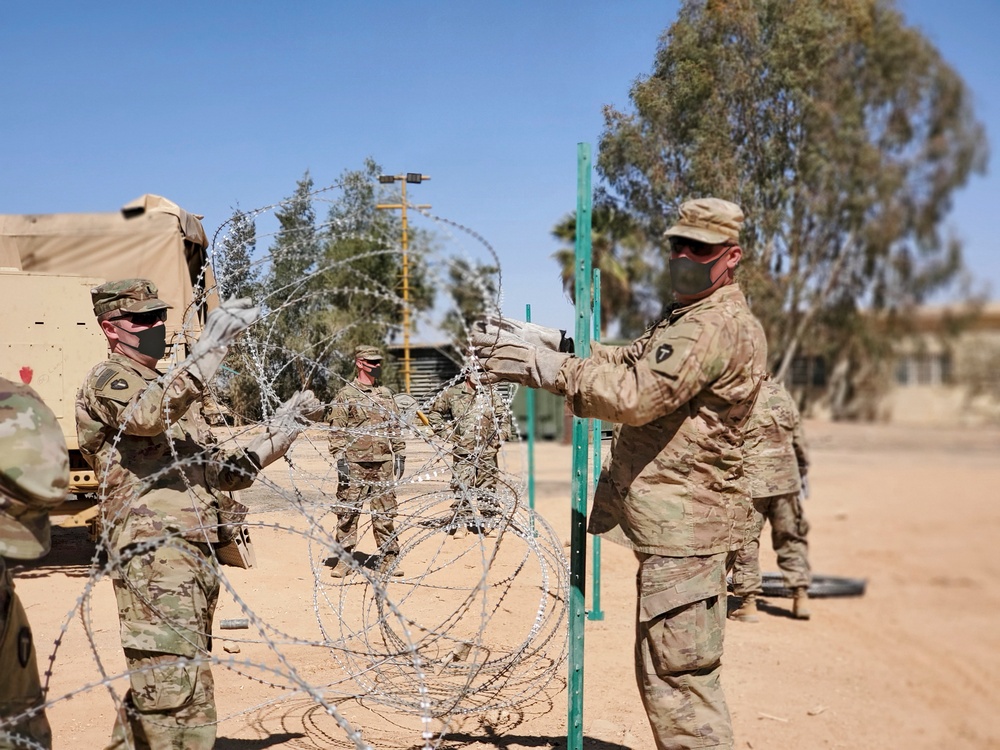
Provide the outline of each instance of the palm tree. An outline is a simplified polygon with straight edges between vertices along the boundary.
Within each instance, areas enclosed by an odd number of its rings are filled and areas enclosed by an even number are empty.
[[[601,270],[601,329],[603,334],[612,322],[617,322],[620,336],[629,337],[637,335],[644,329],[650,317],[658,311],[659,305],[649,283],[657,271],[649,257],[650,247],[641,231],[628,215],[610,204],[599,204],[593,209],[591,236],[593,267]],[[575,264],[576,212],[567,215],[551,230],[554,237],[571,245],[555,252],[552,257],[559,263],[563,289],[575,303]]]

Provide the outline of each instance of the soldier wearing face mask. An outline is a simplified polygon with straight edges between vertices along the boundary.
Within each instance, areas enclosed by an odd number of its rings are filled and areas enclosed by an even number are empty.
[[[478,324],[470,337],[489,378],[520,383],[565,396],[573,414],[617,423],[610,459],[596,489],[588,531],[634,550],[638,558],[635,669],[640,691],[658,750],[733,748],[732,728],[720,682],[726,603],[726,564],[746,540],[750,516],[750,494],[743,467],[743,429],[765,375],[767,341],[733,275],[743,253],[738,239],[744,216],[739,206],[721,199],[703,198],[682,203],[676,222],[667,231],[671,280],[678,305],[633,343],[619,347],[594,342],[589,358],[576,358],[560,350],[564,337],[559,331],[517,321]]]
[[[250,487],[259,471],[286,453],[310,416],[323,409],[310,391],[299,392],[275,410],[272,418],[247,446],[217,444],[203,418],[201,408],[205,390],[219,369],[230,345],[259,315],[249,300],[227,300],[210,313],[201,336],[191,345],[189,356],[164,374],[155,369],[165,350],[165,320],[169,305],[158,298],[156,285],[144,278],[108,282],[91,290],[94,312],[109,345],[110,357],[92,369],[78,393],[76,405],[77,434],[82,455],[94,469],[99,485],[102,527],[108,531],[108,554],[115,564],[112,574],[119,614],[121,641],[129,671],[129,689],[121,701],[108,750],[131,748],[178,748],[207,750],[215,745],[217,717],[209,658],[214,612],[220,588],[215,549],[226,542],[222,510],[231,492]]]
[[[358,527],[361,509],[366,499],[371,503],[372,527],[380,556],[379,574],[400,577],[404,573],[397,563],[399,548],[393,522],[397,509],[394,481],[402,477],[405,461],[405,442],[400,434],[398,412],[391,389],[380,384],[382,368],[382,355],[377,347],[361,345],[355,348],[356,377],[336,394],[328,418],[330,426],[329,450],[337,458],[338,478],[337,498],[339,502],[337,540],[349,556],[359,541]],[[333,578],[344,578],[350,571],[350,563],[341,558],[332,569]]]

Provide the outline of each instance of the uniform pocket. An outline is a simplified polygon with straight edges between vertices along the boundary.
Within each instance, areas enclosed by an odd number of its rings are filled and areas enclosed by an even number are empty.
[[[721,660],[723,648],[723,625],[721,616],[721,597],[716,596],[709,599],[697,601],[663,614],[648,622],[646,626],[650,659],[657,675],[696,671],[713,667]]]

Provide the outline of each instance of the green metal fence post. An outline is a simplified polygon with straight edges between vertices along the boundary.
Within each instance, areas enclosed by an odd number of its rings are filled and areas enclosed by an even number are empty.
[[[568,709],[567,750],[583,750],[583,679],[586,570],[586,528],[585,524],[589,487],[588,456],[589,420],[573,417],[572,506],[571,519],[570,586]],[[586,358],[590,353],[591,276],[591,217],[592,205],[590,144],[578,143],[578,168],[575,261],[576,355]]]
[[[601,608],[601,537],[595,536],[591,542],[592,555],[591,560],[592,565],[591,588],[591,607],[587,614],[588,619],[594,621],[604,620],[604,614]],[[595,489],[601,472],[601,420],[595,418],[592,422],[592,482]],[[593,341],[601,341],[601,304],[600,285],[601,273],[599,268],[593,270]]]

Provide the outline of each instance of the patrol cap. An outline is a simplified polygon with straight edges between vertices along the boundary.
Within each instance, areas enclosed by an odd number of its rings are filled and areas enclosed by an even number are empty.
[[[157,287],[150,280],[136,278],[107,282],[96,287],[91,290],[92,301],[95,315],[99,316],[113,310],[120,309],[128,313],[139,313],[172,308],[172,306],[159,299]]]
[[[66,443],[55,415],[29,386],[0,378],[0,556],[18,559],[34,559],[47,553],[50,548],[50,529],[48,512],[67,496],[69,484],[69,461]]]
[[[664,233],[664,237],[682,237],[710,244],[737,243],[739,239],[739,233],[744,220],[744,215],[740,206],[725,200],[710,197],[686,201],[680,205],[678,221]]]
[[[377,347],[366,345],[360,345],[355,348],[355,359],[374,360],[379,360],[384,359],[381,352]]]

